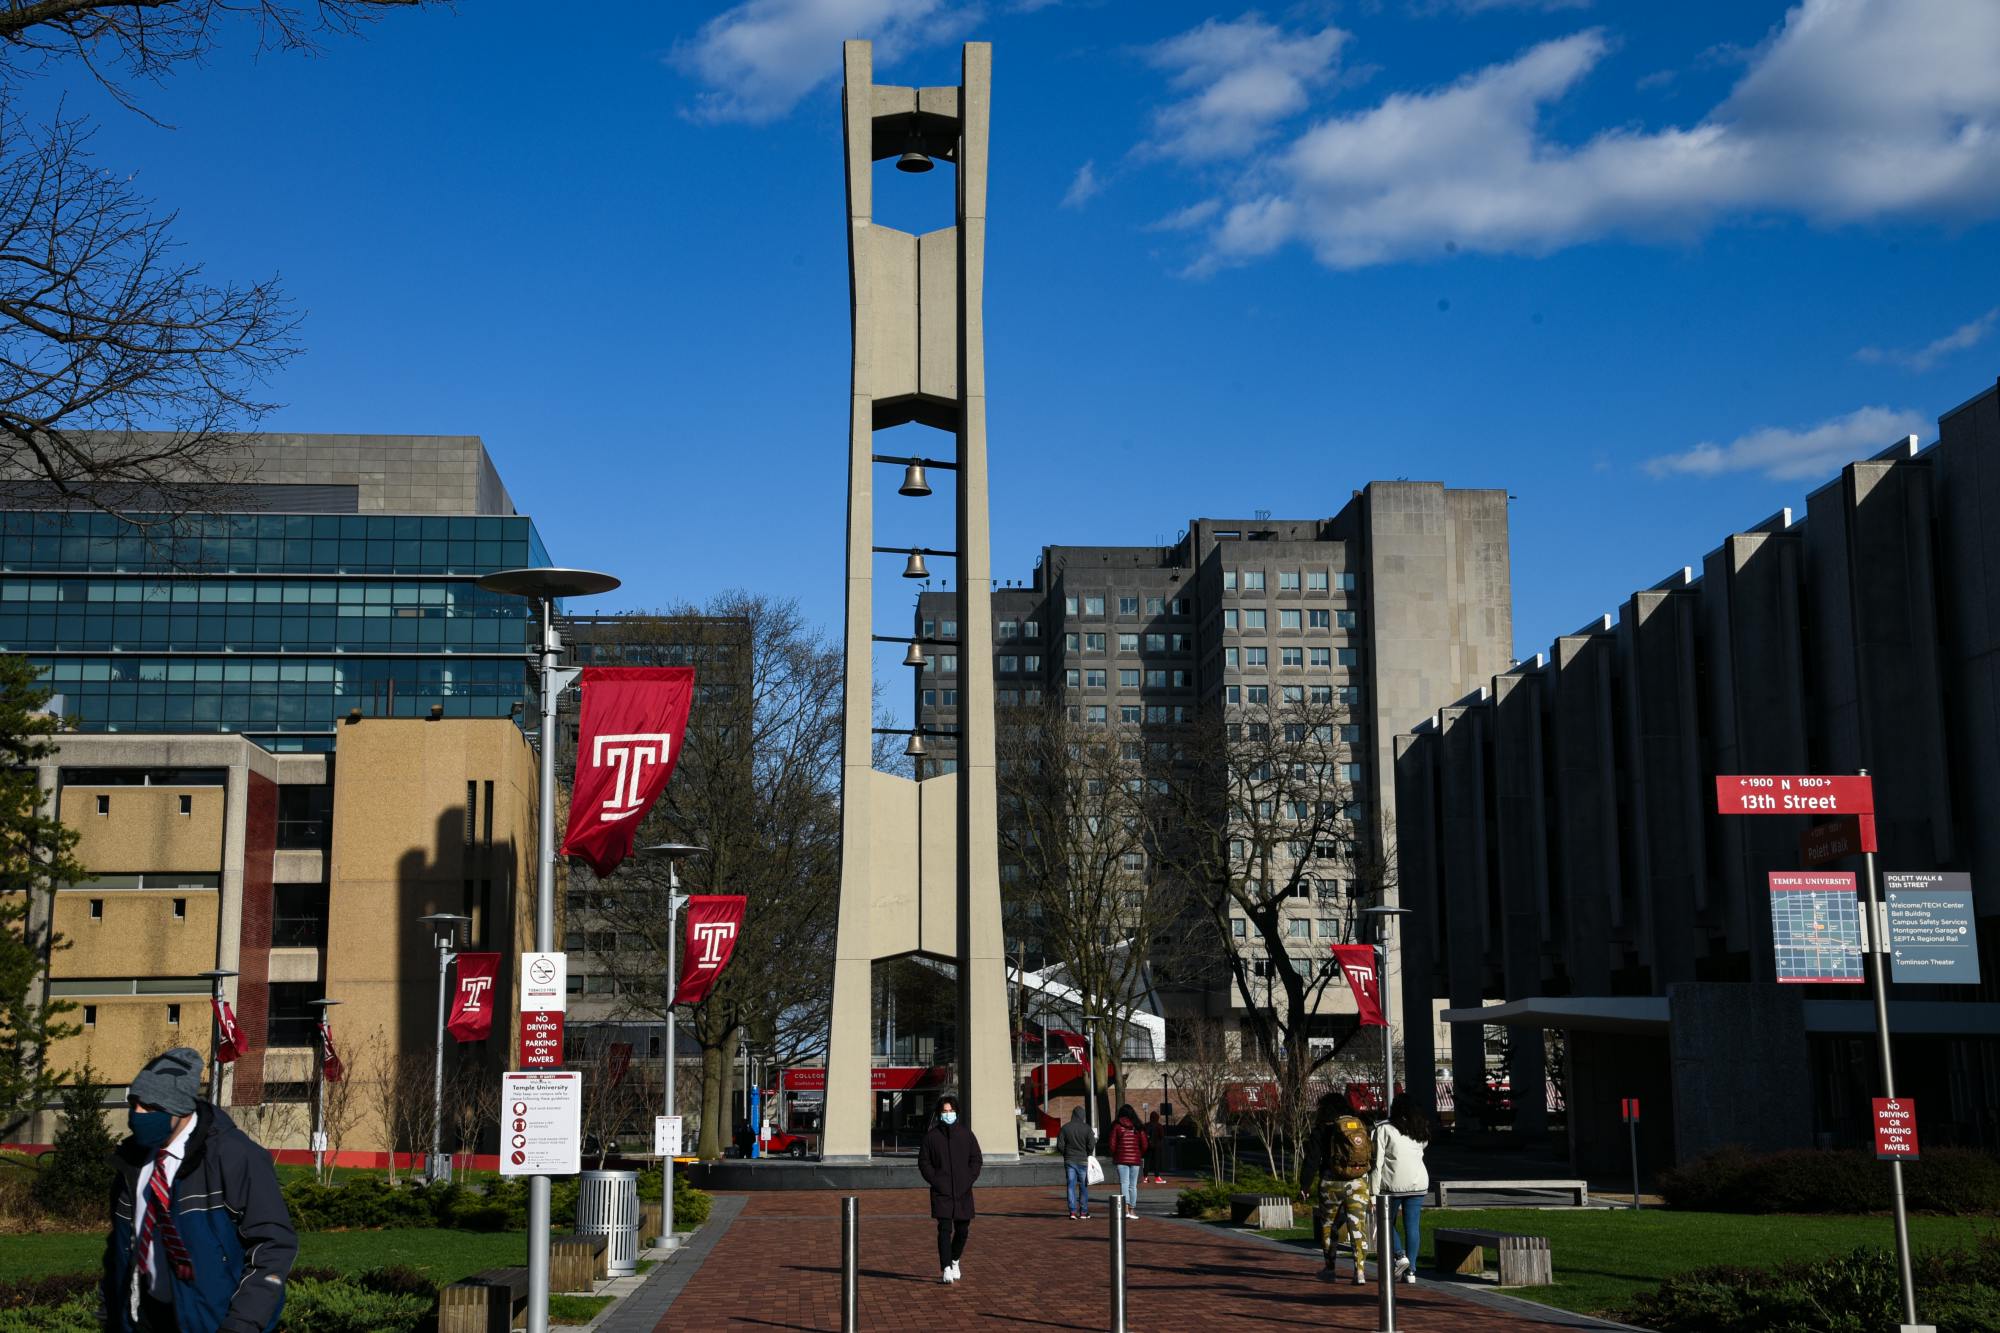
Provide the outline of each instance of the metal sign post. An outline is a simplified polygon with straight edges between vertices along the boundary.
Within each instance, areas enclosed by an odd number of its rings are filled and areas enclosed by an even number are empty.
[[[1640,1209],[1640,1183],[1637,1129],[1640,1118],[1640,1104],[1637,1098],[1621,1098],[1621,1113],[1629,1133],[1632,1180],[1632,1206],[1634,1210]]]

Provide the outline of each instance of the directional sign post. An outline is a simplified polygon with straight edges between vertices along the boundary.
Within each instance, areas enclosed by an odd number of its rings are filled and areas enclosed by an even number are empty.
[[[1970,875],[1956,872],[1887,872],[1883,875],[1893,979],[1898,983],[1980,984],[1975,913]]]
[[[1866,816],[1857,832],[1866,834],[1865,842],[1872,844],[1875,807],[1872,780],[1865,769],[1851,775],[1719,775],[1716,779],[1719,814],[1754,815]],[[1905,1325],[1918,1326],[1905,1197],[1900,1159],[1892,1157],[1890,1161],[1894,1218]],[[1887,1101],[1896,1100],[1887,1006],[1884,953],[1878,946],[1867,949],[1867,970],[1875,1016],[1878,1052]],[[1862,851],[1866,918],[1872,935],[1880,918],[1880,886],[1873,847],[1864,845]]]

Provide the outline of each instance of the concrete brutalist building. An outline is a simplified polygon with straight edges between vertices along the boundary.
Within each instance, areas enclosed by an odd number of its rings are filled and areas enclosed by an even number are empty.
[[[1970,871],[1976,891],[1982,984],[1890,987],[1899,1094],[1916,1098],[1925,1143],[2000,1143],[2000,602],[2000,390],[1990,390],[1941,417],[1937,443],[1921,449],[1916,436],[1844,469],[1805,503],[1729,536],[1697,566],[1674,573],[1396,738],[1397,836],[1405,904],[1417,909],[1405,942],[1408,1005],[1448,996],[1460,1108],[1482,1074],[1485,1025],[1507,1025],[1512,1089],[1541,1087],[1545,1029],[1567,1033],[1565,1086],[1571,1155],[1579,1170],[1617,1170],[1626,1161],[1619,1098],[1642,1098],[1645,1160],[1656,1167],[1729,1144],[1754,1149],[1863,1142],[1878,1081],[1868,992],[1862,986],[1777,984],[1767,872],[1799,869],[1807,817],[1725,818],[1716,813],[1717,774],[1873,774],[1882,871]],[[1540,1098],[1513,1096],[1518,1131],[1546,1127]],[[1430,1029],[1412,1025],[1410,1061],[1421,1066]]]
[[[1346,707],[1341,733],[1360,822],[1379,853],[1394,834],[1397,798],[1389,749],[1396,734],[1512,661],[1507,499],[1504,491],[1448,488],[1438,483],[1372,482],[1331,518],[1197,519],[1169,546],[1047,546],[1027,586],[998,585],[992,592],[996,701],[1000,708],[1061,701],[1082,721],[1167,726],[1226,716],[1230,706],[1302,691]],[[947,594],[931,592],[919,599],[918,636],[946,640],[916,680],[919,726],[948,731],[957,724],[958,627]],[[1305,922],[1297,944],[1316,967],[1326,965],[1328,943],[1357,939],[1355,914],[1365,903],[1336,879],[1332,892],[1295,908]],[[1336,983],[1321,1001],[1331,1036],[1352,1023],[1352,996]],[[1216,1017],[1241,1009],[1241,999],[1226,988],[1206,1001]],[[950,737],[927,737],[935,763],[951,763]],[[1391,966],[1392,1013],[1399,1013],[1400,972]]]

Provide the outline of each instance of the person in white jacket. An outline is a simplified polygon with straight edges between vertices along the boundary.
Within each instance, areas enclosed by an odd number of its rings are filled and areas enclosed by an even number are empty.
[[[1393,1276],[1415,1283],[1414,1262],[1420,1247],[1420,1212],[1429,1181],[1424,1155],[1431,1132],[1426,1114],[1406,1095],[1395,1097],[1389,1118],[1377,1126],[1374,1133],[1374,1162],[1370,1177],[1370,1193],[1375,1198],[1387,1197],[1391,1220],[1391,1241],[1395,1251]]]

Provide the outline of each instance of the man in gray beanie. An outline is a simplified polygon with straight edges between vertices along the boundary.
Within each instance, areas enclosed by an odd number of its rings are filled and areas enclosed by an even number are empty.
[[[129,1136],[114,1158],[118,1172],[101,1289],[103,1328],[118,1333],[171,1329],[183,1333],[268,1333],[277,1326],[284,1302],[284,1283],[298,1248],[269,1153],[243,1133],[218,1106],[201,1099],[202,1056],[182,1046],[154,1058],[130,1081],[128,1097]]]

